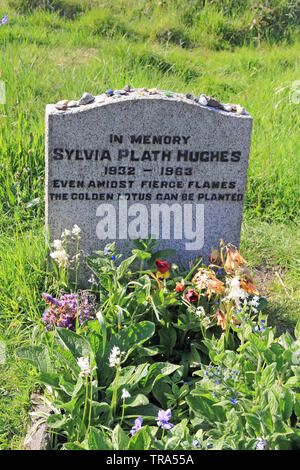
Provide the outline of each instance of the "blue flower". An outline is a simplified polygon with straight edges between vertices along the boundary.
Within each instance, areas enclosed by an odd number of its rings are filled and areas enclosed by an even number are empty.
[[[142,427],[143,420],[144,419],[140,417],[135,420],[135,424],[132,428],[130,432],[132,436],[136,434],[136,432],[140,430],[143,426]]]
[[[230,401],[231,403],[236,404],[238,403],[236,399],[235,398],[231,398]]]
[[[157,425],[163,428],[164,429],[168,430],[174,427],[174,425],[170,423],[169,422],[172,416],[171,410],[169,408],[167,411],[161,410],[158,413],[158,415],[156,419],[157,423]]]
[[[114,254],[111,258],[113,261],[116,260],[116,256]]]
[[[193,442],[193,446],[196,447],[200,446],[199,445],[199,441],[198,440],[194,440]]]

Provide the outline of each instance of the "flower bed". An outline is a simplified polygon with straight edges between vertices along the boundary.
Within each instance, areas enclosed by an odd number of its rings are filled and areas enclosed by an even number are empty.
[[[39,382],[44,386],[45,400],[52,410],[45,418],[53,434],[52,447],[61,449],[118,450],[166,450],[230,449],[237,450],[300,449],[300,392],[300,323],[295,327],[295,339],[287,332],[276,338],[276,331],[268,326],[263,310],[266,300],[262,298],[244,259],[235,247],[221,243],[219,250],[213,249],[208,267],[199,259],[184,273],[167,261],[173,250],[156,250],[157,242],[149,239],[136,241],[132,256],[122,261],[113,244],[89,257],[87,262],[92,271],[90,293],[95,296],[98,307],[93,311],[87,297],[77,290],[76,275],[74,291],[57,296],[42,294],[49,306],[41,321],[44,325],[43,331],[32,345],[20,348],[17,353],[20,358],[30,361],[36,369]],[[54,261],[64,260],[56,272],[67,286],[68,257],[64,245],[56,240]],[[73,233],[78,242],[80,232],[77,227]],[[76,255],[74,264],[77,270],[80,258]],[[56,253],[64,249],[64,257]],[[69,231],[62,239],[72,235]]]

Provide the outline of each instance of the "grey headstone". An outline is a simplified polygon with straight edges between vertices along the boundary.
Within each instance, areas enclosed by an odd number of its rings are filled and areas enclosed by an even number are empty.
[[[206,259],[212,247],[218,248],[220,239],[239,245],[251,137],[252,117],[245,111],[241,114],[203,105],[187,98],[184,94],[166,93],[159,90],[154,94],[138,89],[116,98],[104,94],[91,104],[59,111],[53,103],[46,106],[46,226],[49,231],[51,240],[59,239],[63,231],[77,225],[82,229],[80,246],[88,254],[101,249],[109,242],[116,241],[116,249],[125,256],[134,248],[130,238],[145,238],[149,232],[163,241],[159,248],[176,248],[177,254],[170,259],[183,267],[200,255]],[[165,213],[160,219],[160,209]]]

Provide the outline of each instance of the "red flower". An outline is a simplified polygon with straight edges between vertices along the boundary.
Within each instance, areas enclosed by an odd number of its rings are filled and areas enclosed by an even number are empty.
[[[177,292],[181,292],[185,290],[185,286],[181,283],[180,282],[176,282],[176,284],[175,291]]]
[[[197,293],[194,289],[188,289],[187,294],[186,292],[185,299],[190,303],[194,303],[198,302],[198,299],[199,297]]]
[[[166,261],[157,260],[155,264],[156,264],[157,268],[160,273],[165,273],[169,270],[170,266],[168,262]]]

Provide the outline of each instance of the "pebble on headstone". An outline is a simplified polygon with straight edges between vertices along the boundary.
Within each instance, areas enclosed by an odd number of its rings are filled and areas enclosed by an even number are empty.
[[[62,100],[58,102],[55,105],[55,107],[59,110],[66,110],[68,106],[69,101],[67,100]]]
[[[89,93],[87,92],[85,92],[80,99],[78,103],[80,104],[78,105],[86,105],[92,103],[95,99],[95,97]]]
[[[162,242],[159,248],[173,248],[178,251],[169,261],[185,267],[199,256],[203,256],[206,263],[212,246],[218,249],[220,238],[239,247],[239,243],[251,137],[252,117],[248,114],[229,113],[219,107],[217,112],[208,106],[201,106],[179,94],[171,93],[172,99],[167,96],[165,91],[158,90],[155,95],[140,94],[138,89],[117,100],[106,99],[100,103],[95,101],[87,107],[74,108],[71,113],[61,113],[54,104],[46,106],[46,226],[49,231],[51,242],[60,238],[63,231],[77,225],[81,228],[80,248],[90,254],[96,250],[103,250],[107,243],[116,242],[116,250],[125,257],[130,255],[133,248],[132,238],[146,238],[150,233]]]

